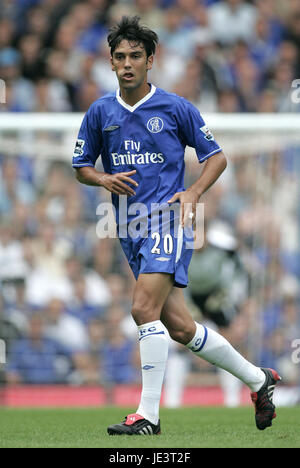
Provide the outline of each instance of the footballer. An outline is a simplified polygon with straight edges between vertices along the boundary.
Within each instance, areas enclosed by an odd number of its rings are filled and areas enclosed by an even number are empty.
[[[119,89],[102,97],[92,104],[85,116],[79,132],[73,159],[78,181],[84,184],[106,188],[112,195],[112,202],[115,208],[118,237],[136,280],[132,301],[132,316],[138,328],[142,378],[142,393],[136,413],[128,415],[124,421],[108,427],[108,435],[155,435],[161,432],[159,412],[161,394],[168,353],[167,329],[172,339],[184,345],[194,354],[234,375],[249,387],[255,408],[256,427],[261,430],[271,425],[276,415],[272,397],[275,385],[281,379],[275,370],[256,367],[237,352],[224,337],[203,325],[194,321],[189,312],[182,292],[188,282],[188,269],[193,250],[190,245],[190,223],[195,220],[197,204],[203,195],[215,182],[226,168],[226,157],[203,120],[197,108],[185,99],[156,87],[148,81],[148,73],[152,68],[158,38],[155,32],[140,24],[139,17],[122,17],[121,22],[109,31],[108,39],[111,55],[111,66],[119,81]],[[184,188],[184,157],[186,145],[195,148],[199,163],[205,165],[194,185]],[[122,235],[126,226],[136,220],[143,227],[141,235]],[[159,208],[154,229],[151,220],[151,211],[154,205]],[[125,215],[119,204],[119,196],[126,196]],[[104,172],[97,171],[95,163],[101,155]],[[164,212],[172,213],[168,218],[164,217]]]

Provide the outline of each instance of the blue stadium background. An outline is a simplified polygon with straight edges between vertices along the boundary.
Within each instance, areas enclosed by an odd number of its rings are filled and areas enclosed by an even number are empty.
[[[106,37],[109,27],[124,14],[139,14],[144,22],[159,33],[160,42],[151,79],[154,84],[183,96],[199,107],[202,113],[299,113],[300,107],[290,99],[291,84],[300,74],[300,5],[298,1],[260,0],[153,0],[117,1],[95,0],[78,1],[62,0],[2,0],[0,16],[0,78],[6,82],[6,104],[0,104],[0,112],[85,112],[93,101],[118,86],[110,69]],[[29,159],[21,153],[10,158],[0,147],[0,325],[0,336],[7,344],[7,363],[1,370],[2,386],[64,384],[73,386],[100,385],[109,392],[117,384],[140,384],[139,356],[135,333],[130,320],[130,309],[133,279],[117,241],[109,239],[100,240],[95,236],[96,210],[99,203],[107,200],[107,193],[77,184],[70,166],[73,147],[70,147],[70,164]],[[292,343],[300,338],[299,289],[300,274],[299,235],[299,184],[300,176],[299,147],[291,145],[281,150],[236,155],[228,176],[205,196],[207,226],[230,234],[238,243],[239,268],[232,280],[237,282],[237,296],[228,293],[229,285],[221,279],[214,297],[230,315],[228,322],[219,322],[221,330],[239,350],[260,365],[280,368],[288,386],[299,388],[299,367],[291,363]],[[202,320],[201,311],[193,299],[199,289],[197,271],[203,271],[211,258],[209,248],[204,257],[195,256],[190,286],[186,293],[192,312],[198,320]],[[215,370],[206,364],[192,361],[188,364],[187,382],[217,383]],[[187,172],[187,184],[192,181],[198,166],[190,165]],[[217,268],[207,273],[210,282],[217,274]],[[217,219],[222,222],[217,226],[212,223]],[[237,281],[243,277],[243,288]],[[180,348],[173,353],[185,353]]]

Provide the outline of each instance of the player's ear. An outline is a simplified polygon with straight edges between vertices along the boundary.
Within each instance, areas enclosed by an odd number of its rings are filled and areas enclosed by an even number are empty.
[[[116,71],[116,68],[113,62],[113,59],[111,55],[110,57],[110,61],[112,69],[112,71]]]
[[[154,56],[152,55],[148,57],[147,62],[147,70],[151,70],[153,65]]]

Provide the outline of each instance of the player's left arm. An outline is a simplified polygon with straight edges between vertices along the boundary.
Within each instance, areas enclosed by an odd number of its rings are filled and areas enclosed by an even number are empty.
[[[227,166],[227,160],[222,150],[208,159],[205,163],[204,169],[201,175],[194,184],[189,187],[185,192],[177,192],[167,203],[173,203],[176,201],[180,201],[181,207],[181,224],[184,226],[191,221],[190,213],[194,213],[192,219],[194,222],[196,215],[196,206],[203,194],[216,182]]]

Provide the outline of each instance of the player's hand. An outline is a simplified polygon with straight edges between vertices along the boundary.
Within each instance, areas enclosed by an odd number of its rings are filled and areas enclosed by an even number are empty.
[[[137,173],[136,169],[129,172],[124,172],[112,174],[105,173],[101,178],[101,185],[111,192],[117,195],[122,195],[133,196],[137,193],[127,184],[133,185],[134,187],[138,187],[138,183],[130,177]]]
[[[192,226],[196,219],[196,209],[198,201],[198,197],[196,193],[192,190],[189,189],[183,192],[178,192],[167,202],[170,204],[179,201],[180,203],[180,222],[182,227],[188,226]]]

